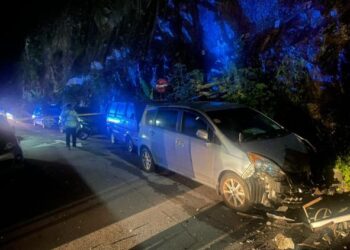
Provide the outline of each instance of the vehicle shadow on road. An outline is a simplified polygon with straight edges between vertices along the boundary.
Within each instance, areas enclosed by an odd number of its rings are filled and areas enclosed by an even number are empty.
[[[51,248],[57,247],[140,212],[151,207],[155,203],[179,195],[200,185],[190,180],[181,177],[168,171],[161,170],[154,176],[166,177],[173,180],[170,185],[154,182],[147,177],[151,174],[146,174],[136,167],[123,165],[123,170],[140,180],[146,181],[151,189],[162,196],[154,196],[151,203],[141,203],[134,201],[138,204],[123,204],[124,200],[131,198],[122,191],[128,187],[126,183],[115,187],[108,195],[109,200],[101,199],[100,194],[96,194],[71,164],[61,159],[59,163],[39,160],[27,159],[23,167],[18,168],[6,167],[0,169],[0,194],[2,198],[0,209],[0,247],[16,248],[25,245],[26,249]],[[133,207],[122,214],[112,210],[106,203],[110,201],[119,203],[121,210],[128,206]],[[125,154],[120,158],[131,164],[138,166],[138,158],[136,154]],[[97,218],[86,219],[90,210],[98,209],[99,213]],[[115,161],[115,167],[122,167],[119,162]],[[85,218],[83,222],[74,218]],[[180,184],[186,185],[184,189]],[[47,238],[47,232],[51,233]],[[41,238],[44,234],[46,239]]]
[[[232,248],[234,249],[243,249],[239,242],[245,241],[251,237],[255,237],[254,230],[264,227],[255,220],[249,219],[243,219],[239,217],[231,210],[226,207],[221,203],[220,203],[198,213],[187,220],[181,222],[170,228],[155,235],[149,239],[135,246],[131,249],[169,249],[173,248],[182,249],[207,249],[211,248],[216,249],[223,249],[228,246],[232,246],[234,242],[238,248]]]
[[[91,209],[91,207],[84,206],[84,208],[80,205],[87,202],[88,199],[95,199],[94,204],[102,203],[76,171],[67,163],[48,162],[36,160],[26,160],[24,165],[20,167],[5,166],[0,168],[0,194],[1,198],[0,215],[0,247],[26,237],[30,237],[37,235],[42,231],[54,226],[85,211],[81,209]],[[105,226],[109,221],[102,220],[101,222],[87,228],[78,232],[71,231],[63,237],[58,236],[59,232],[50,239],[41,239],[42,244],[45,248],[49,248],[57,246]],[[109,211],[106,207],[104,211],[106,218],[110,218]],[[27,249],[32,249],[28,241]]]

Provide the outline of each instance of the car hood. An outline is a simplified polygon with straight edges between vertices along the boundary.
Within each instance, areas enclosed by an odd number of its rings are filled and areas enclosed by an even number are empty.
[[[305,145],[293,134],[288,134],[288,135],[281,137],[270,139],[245,142],[240,144],[240,147],[243,151],[256,153],[265,157],[273,161],[279,165],[283,171],[288,172],[295,173],[299,173],[309,171],[310,167],[310,155]]]

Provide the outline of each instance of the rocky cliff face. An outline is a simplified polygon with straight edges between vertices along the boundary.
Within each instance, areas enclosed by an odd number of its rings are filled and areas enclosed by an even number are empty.
[[[299,76],[298,67],[303,69],[311,80],[321,89],[331,85],[344,92],[345,82],[350,78],[347,69],[349,60],[349,4],[347,0],[326,1],[270,0],[196,0],[192,1],[170,0],[151,0],[147,1],[137,0],[114,1],[110,0],[90,0],[86,1],[71,1],[55,22],[46,24],[35,33],[27,38],[22,63],[22,77],[25,97],[28,99],[41,97],[54,98],[61,95],[66,87],[93,83],[87,92],[98,93],[108,90],[109,94],[124,90],[133,94],[138,93],[142,80],[154,86],[156,79],[169,77],[175,64],[184,64],[190,69],[199,69],[205,71],[205,81],[212,81],[233,67],[258,67],[264,72],[280,73],[280,79],[287,81]]]

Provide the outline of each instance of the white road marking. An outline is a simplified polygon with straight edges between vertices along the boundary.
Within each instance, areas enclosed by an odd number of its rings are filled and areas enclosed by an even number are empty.
[[[56,140],[52,143],[43,143],[35,146],[32,148],[39,148],[48,147],[60,144],[65,144],[66,142],[62,140]],[[80,148],[82,148],[83,147],[82,142],[81,144],[80,142],[75,145]]]
[[[55,143],[43,143],[35,146],[32,148],[40,148],[53,146],[61,143],[57,142],[53,142]]]
[[[62,140],[55,140],[56,143],[60,143],[65,144],[66,142]]]

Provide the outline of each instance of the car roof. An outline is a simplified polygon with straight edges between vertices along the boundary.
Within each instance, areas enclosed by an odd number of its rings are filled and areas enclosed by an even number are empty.
[[[203,102],[183,103],[155,103],[149,104],[149,106],[162,107],[169,107],[191,109],[197,110],[205,112],[213,111],[217,110],[230,109],[240,108],[247,107],[244,105],[226,102],[213,102],[203,101]]]

